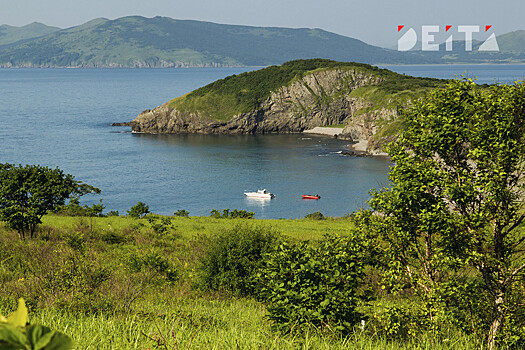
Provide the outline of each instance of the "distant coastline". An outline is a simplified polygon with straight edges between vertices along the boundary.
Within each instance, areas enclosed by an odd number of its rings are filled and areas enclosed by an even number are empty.
[[[149,18],[138,16],[130,16],[112,20],[98,18],[78,26],[62,29],[37,23],[22,27],[0,26],[0,68],[64,68],[68,67],[95,68],[170,68],[271,66],[298,59],[323,58],[347,62],[357,62],[379,65],[432,64],[525,64],[525,35],[525,31],[519,30],[498,36],[501,51],[488,53],[478,51],[478,43],[474,44],[473,51],[467,52],[458,44],[453,51],[401,51],[370,45],[360,40],[319,29],[230,25],[190,20],[178,20],[166,17]]]

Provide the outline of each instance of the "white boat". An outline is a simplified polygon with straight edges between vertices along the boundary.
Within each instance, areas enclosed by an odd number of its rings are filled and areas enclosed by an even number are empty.
[[[244,192],[244,193],[247,197],[258,198],[266,198],[270,199],[275,197],[275,195],[271,193],[266,191],[266,189],[261,189],[263,190],[259,190],[256,192]]]

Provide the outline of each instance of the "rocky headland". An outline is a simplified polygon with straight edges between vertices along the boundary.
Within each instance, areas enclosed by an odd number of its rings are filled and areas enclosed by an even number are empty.
[[[314,61],[318,64],[298,72],[290,81],[268,91],[266,96],[254,96],[260,100],[252,103],[252,107],[242,112],[242,94],[250,91],[257,80],[250,76],[253,72],[242,74],[243,78],[234,77],[224,82],[219,81],[201,91],[197,90],[152,109],[145,110],[132,121],[124,124],[132,126],[132,132],[145,133],[179,133],[234,134],[297,133],[306,131],[323,134],[334,134],[359,146],[365,145],[365,149],[356,149],[374,154],[382,152],[382,147],[394,137],[400,125],[398,113],[398,107],[409,104],[412,99],[417,97],[430,86],[437,86],[440,81],[401,76],[389,71],[366,65],[341,63],[325,60],[306,60],[287,63]],[[324,126],[337,126],[336,131],[315,129]],[[229,90],[235,91],[235,86],[240,92],[240,97],[233,98]],[[225,109],[229,109],[237,100],[241,106],[222,113]],[[264,69],[258,72],[259,78],[264,79]],[[221,93],[226,102],[221,101]]]

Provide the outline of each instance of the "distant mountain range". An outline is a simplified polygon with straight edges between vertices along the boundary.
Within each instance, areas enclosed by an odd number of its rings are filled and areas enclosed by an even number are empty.
[[[148,18],[133,16],[111,20],[100,18],[75,27],[64,29],[33,23],[22,27],[0,26],[0,67],[178,67],[231,66],[268,66],[295,59],[316,58],[327,58],[340,61],[350,61],[374,64],[395,64],[487,62],[525,62],[525,31],[518,31],[498,36],[500,53],[465,52],[457,49],[453,52],[423,52],[419,51],[401,52],[369,45],[359,40],[318,29],[301,29],[228,25],[189,20],[179,20],[163,17]]]
[[[7,25],[0,25],[0,45],[4,45],[13,43],[28,39],[32,39],[38,37],[50,34],[62,29],[56,27],[52,27],[36,22],[35,22],[22,27],[11,26]]]

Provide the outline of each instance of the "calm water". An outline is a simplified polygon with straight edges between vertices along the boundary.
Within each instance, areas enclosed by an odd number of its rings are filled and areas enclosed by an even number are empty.
[[[414,65],[392,66],[380,66],[399,73],[403,73],[407,75],[422,77],[430,77],[444,79],[460,78],[462,76],[473,79],[477,84],[492,84],[496,82],[509,84],[517,80],[521,80],[525,79],[525,65],[520,65]]]
[[[144,70],[122,69],[0,69],[0,162],[39,164],[60,168],[80,180],[103,189],[101,195],[83,199],[84,203],[94,203],[101,197],[108,210],[118,210],[122,213],[140,200],[149,204],[152,211],[163,214],[170,214],[179,209],[186,209],[193,215],[208,215],[211,209],[245,209],[256,212],[257,218],[297,218],[316,211],[332,216],[341,216],[365,205],[368,189],[386,185],[389,163],[383,159],[345,157],[337,153],[348,148],[345,142],[327,138],[299,135],[233,136],[176,135],[146,135],[128,133],[129,128],[111,127],[111,122],[132,120],[143,109],[152,108],[180,95],[220,78],[245,71],[251,68],[209,68],[205,69],[160,69]],[[525,66],[477,66],[472,70],[481,83],[497,80],[507,82],[525,75]],[[459,66],[393,66],[387,68],[407,74],[450,78],[467,70]],[[267,188],[278,196],[272,200],[250,200],[243,197],[244,190],[254,191],[259,188]],[[320,193],[321,200],[301,200],[300,195],[306,193]]]

